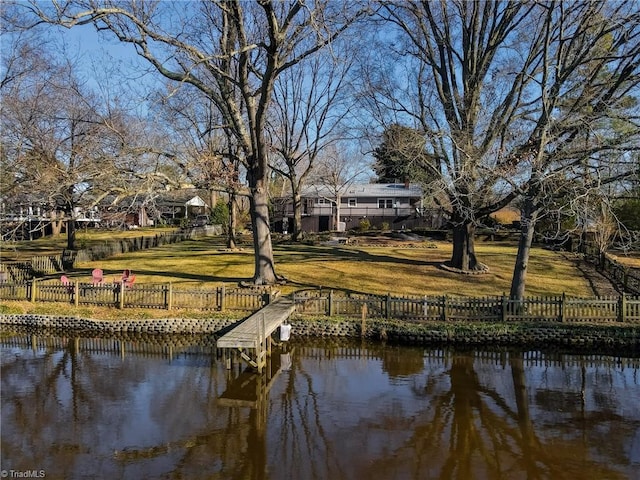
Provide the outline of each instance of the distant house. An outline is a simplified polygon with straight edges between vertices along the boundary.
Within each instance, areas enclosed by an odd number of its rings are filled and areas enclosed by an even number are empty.
[[[353,184],[336,193],[326,186],[312,185],[305,187],[302,192],[302,230],[308,232],[319,232],[333,230],[344,231],[359,227],[366,219],[372,227],[380,228],[384,224],[393,229],[411,229],[419,227],[439,228],[442,222],[441,215],[434,216],[432,211],[426,212],[423,206],[423,189],[418,185],[394,183],[390,184]],[[277,231],[290,230],[292,226],[293,208],[291,199],[283,198],[276,213],[274,229]]]
[[[200,215],[206,215],[210,213],[211,208],[205,201],[200,194],[201,192],[195,189],[179,189],[160,194],[155,200],[155,206],[161,218],[170,223],[178,223],[183,218],[193,219]]]
[[[151,195],[139,195],[127,197],[116,201],[112,199],[105,199],[104,203],[108,205],[104,210],[103,217],[110,225],[123,224],[129,227],[144,227],[153,225],[160,221],[172,225],[178,225],[185,219],[194,219],[199,215],[209,215],[211,208],[203,198],[204,194],[200,191],[195,189],[178,189]]]

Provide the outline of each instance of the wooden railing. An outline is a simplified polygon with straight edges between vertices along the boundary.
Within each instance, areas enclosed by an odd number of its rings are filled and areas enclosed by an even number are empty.
[[[556,296],[526,297],[521,301],[511,299],[506,296],[479,297],[427,296],[406,296],[355,294],[347,295],[325,290],[311,290],[294,293],[296,311],[301,314],[311,315],[397,319],[416,321],[505,321],[600,322],[640,322],[640,297],[624,295],[616,297],[579,298],[562,295]],[[227,310],[255,311],[270,303],[280,292],[269,287],[239,288],[222,285],[211,289],[191,289],[177,288],[171,284],[152,284],[136,283],[132,288],[118,284],[104,284],[96,285],[77,281],[65,284],[55,280],[33,280],[28,282],[8,282],[0,284],[0,299],[37,302],[63,302],[78,306],[82,305],[109,306],[119,308],[192,309],[222,311]]]
[[[0,263],[0,284],[7,282],[19,283],[26,282],[34,276],[31,264],[30,262],[10,262],[8,263]]]
[[[527,297],[521,301],[513,300],[505,296],[485,297],[418,296],[366,295],[341,295],[331,291],[318,291],[297,292],[294,296],[298,313],[316,315],[397,319],[424,321],[465,320],[496,321],[539,321],[572,322],[600,321],[611,322],[640,322],[640,298],[623,295],[618,297],[578,298],[565,296]]]
[[[640,295],[640,269],[631,267],[623,264],[617,261],[608,254],[599,252],[598,249],[591,245],[586,245],[584,249],[584,256],[585,260],[592,264],[622,291],[628,293],[635,295]]]
[[[0,284],[0,299],[37,302],[56,302],[69,303],[76,306],[109,306],[119,308],[142,308],[163,309],[182,308],[219,311],[230,310],[255,311],[270,303],[280,292],[269,287],[243,288],[230,288],[223,285],[212,289],[192,290],[175,288],[170,284],[151,284],[137,283],[131,288],[118,283],[93,284],[75,281],[66,284],[56,280],[32,280],[28,282],[15,283],[9,282]]]

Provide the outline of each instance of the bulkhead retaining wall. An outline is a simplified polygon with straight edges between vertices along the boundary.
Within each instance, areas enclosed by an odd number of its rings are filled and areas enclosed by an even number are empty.
[[[594,349],[605,347],[609,349],[623,347],[640,353],[640,327],[622,324],[618,326],[589,324],[572,325],[562,324],[476,324],[471,326],[460,323],[438,323],[420,324],[398,321],[371,320],[364,323],[354,320],[343,320],[296,318],[291,320],[293,339],[307,336],[365,338],[403,344],[428,345],[509,346],[562,346]],[[191,319],[187,318],[108,320],[96,320],[64,316],[22,315],[0,315],[0,324],[10,326],[31,327],[94,332],[100,336],[111,333],[190,334],[216,334],[236,323],[238,319]]]

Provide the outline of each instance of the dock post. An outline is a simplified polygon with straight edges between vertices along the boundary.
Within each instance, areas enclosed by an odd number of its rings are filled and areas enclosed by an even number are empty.
[[[262,368],[263,368],[266,356],[266,341],[267,343],[266,334],[265,316],[262,312],[261,317],[259,324],[259,334],[257,354],[257,362],[258,373],[262,373]]]
[[[366,302],[362,304],[361,313],[361,338],[365,338],[366,336],[366,320],[368,311],[367,307],[367,303]]]
[[[231,357],[228,353],[228,349],[224,348],[226,349],[222,349],[223,359],[224,362],[227,370],[231,370],[232,365],[231,364]]]
[[[219,311],[224,311],[226,307],[225,302],[226,290],[224,282],[218,290],[219,296],[220,294],[219,303]]]

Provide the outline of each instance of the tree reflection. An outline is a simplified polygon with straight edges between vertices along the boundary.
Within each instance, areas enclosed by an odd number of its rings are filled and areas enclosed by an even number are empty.
[[[569,438],[548,437],[542,439],[538,437],[531,416],[524,364],[521,351],[509,354],[509,364],[513,386],[512,391],[500,393],[482,381],[476,370],[472,354],[454,354],[450,359],[450,368],[437,376],[429,376],[423,388],[415,390],[416,395],[427,395],[431,400],[429,410],[417,415],[413,430],[407,440],[387,457],[378,459],[367,473],[371,475],[383,473],[392,475],[400,461],[413,466],[410,476],[414,478],[508,478],[524,476],[528,478],[583,478],[586,471],[593,478],[624,478],[623,474],[589,456],[589,449],[579,434]],[[618,432],[617,439],[633,438],[633,431],[639,427],[637,422],[626,432]],[[625,464],[624,459],[620,458],[618,464]]]
[[[299,478],[316,479],[322,480],[325,476],[327,469],[332,469],[329,465],[340,471],[339,463],[335,457],[340,454],[335,450],[331,435],[327,430],[331,426],[326,426],[322,413],[322,406],[319,402],[319,396],[314,385],[314,376],[306,370],[301,356],[295,355],[293,359],[293,367],[289,373],[283,396],[281,397],[282,409],[279,419],[277,444],[279,461],[286,466],[286,470],[299,472]],[[334,352],[332,346],[324,349],[324,355],[332,356]]]
[[[34,348],[30,355],[16,355],[12,358],[3,360],[2,370],[3,422],[4,428],[11,428],[13,437],[28,439],[28,443],[3,442],[3,461],[9,459],[14,462],[11,466],[16,469],[22,464],[27,469],[36,465],[44,467],[55,457],[61,466],[71,464],[74,457],[87,451],[86,439],[76,434],[89,422],[94,422],[101,417],[102,403],[114,399],[114,389],[123,385],[114,386],[110,380],[99,374],[101,369],[92,355],[78,350],[78,338],[70,337],[62,340],[63,349],[51,348]],[[61,424],[65,426],[65,433],[51,441],[52,431],[58,431]],[[30,378],[33,383],[25,388],[24,377]],[[35,346],[35,336],[31,341]]]
[[[215,355],[150,358],[89,353],[78,347],[78,340],[67,338],[63,347],[2,354],[2,460],[12,468],[51,468],[47,476],[65,478],[86,475],[100,461],[102,477],[221,478],[266,480],[273,478],[345,479],[350,478],[624,478],[634,465],[628,449],[640,431],[639,399],[625,396],[625,385],[634,393],[640,388],[632,376],[621,377],[620,369],[601,363],[594,367],[574,355],[571,366],[556,357],[547,365],[533,364],[520,352],[458,352],[368,344],[343,346],[331,343],[296,346],[291,369],[281,374],[274,352],[267,375],[228,371]],[[608,441],[594,443],[593,434]]]

